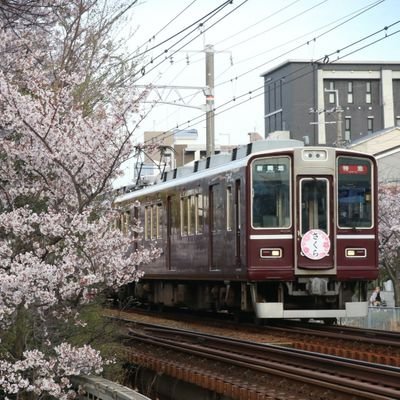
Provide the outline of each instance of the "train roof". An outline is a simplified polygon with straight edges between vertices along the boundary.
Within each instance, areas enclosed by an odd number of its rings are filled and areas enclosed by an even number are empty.
[[[116,196],[114,203],[118,204],[147,195],[156,193],[163,190],[188,183],[205,177],[211,175],[215,175],[220,173],[238,168],[247,164],[249,159],[255,155],[271,151],[271,152],[291,150],[304,147],[304,143],[301,141],[289,139],[287,140],[265,140],[253,142],[243,146],[233,149],[232,153],[222,153],[199,160],[167,172],[164,175],[157,183],[130,191],[126,193]],[[340,149],[344,151],[355,152],[347,149]]]

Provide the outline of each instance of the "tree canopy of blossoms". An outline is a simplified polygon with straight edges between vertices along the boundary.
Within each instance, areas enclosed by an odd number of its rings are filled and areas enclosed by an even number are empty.
[[[132,238],[109,228],[116,215],[111,206],[110,184],[120,165],[129,155],[141,98],[131,88],[115,85],[117,67],[112,65],[112,42],[108,40],[112,25],[134,2],[123,2],[112,14],[105,1],[85,0],[3,2],[0,7],[0,197],[0,397],[23,399],[66,398],[71,395],[68,376],[100,372],[104,361],[98,352],[88,346],[76,347],[66,342],[63,332],[66,326],[79,323],[79,309],[105,288],[116,288],[141,277],[140,265],[149,261],[157,253],[140,251],[132,252]],[[7,5],[27,7],[13,14]]]
[[[392,280],[394,286],[395,302],[396,306],[400,306],[400,283],[399,279],[400,269],[400,186],[397,184],[381,184],[379,192],[379,207],[378,216],[379,220],[380,256],[380,263],[388,277]]]

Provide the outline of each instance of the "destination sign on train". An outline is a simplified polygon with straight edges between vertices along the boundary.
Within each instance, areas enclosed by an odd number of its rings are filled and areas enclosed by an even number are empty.
[[[368,173],[368,166],[366,165],[339,165],[339,173],[342,174],[351,174],[358,175],[356,174],[363,175],[364,175]]]
[[[260,165],[256,165],[256,172],[275,173],[279,172],[277,173],[285,172],[286,170],[286,165],[282,164],[264,164]]]

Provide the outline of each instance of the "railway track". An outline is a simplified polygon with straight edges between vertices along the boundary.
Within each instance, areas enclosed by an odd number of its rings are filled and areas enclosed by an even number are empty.
[[[336,325],[332,326],[328,326],[316,323],[308,323],[304,324],[295,322],[288,321],[283,325],[278,325],[271,329],[278,329],[280,327],[286,330],[291,326],[296,328],[296,332],[327,337],[336,337],[339,335],[345,339],[372,344],[388,346],[395,348],[400,348],[400,332],[387,331],[374,329],[369,329],[346,326],[342,326]]]
[[[255,399],[288,399],[292,398],[301,399],[310,398],[310,392],[314,398],[326,399],[366,399],[383,400],[400,398],[400,368],[353,360],[276,346],[256,343],[197,332],[139,323],[129,334],[129,344],[136,347],[131,357],[141,359],[142,363],[150,362],[149,367],[206,387],[212,390],[222,389],[229,392],[232,398],[242,399],[251,398],[251,390]],[[221,371],[215,375],[211,368],[216,364],[225,374],[221,375]],[[145,349],[153,355],[141,358],[140,354]],[[215,376],[220,376],[219,381],[224,381],[223,386],[215,381]],[[237,378],[241,376],[245,376],[244,381]],[[159,355],[154,360],[154,353]],[[230,389],[226,389],[227,384]]]
[[[159,324],[174,325],[179,328],[186,327],[211,333],[215,331],[222,335],[244,338],[256,342],[284,344],[300,350],[324,353],[325,354],[400,367],[400,333],[392,332],[368,330],[338,326],[327,326],[320,324],[307,324],[288,321],[283,324],[270,324],[266,326],[258,326],[247,324],[239,324],[229,320],[220,321],[213,318],[189,314],[148,314],[139,311],[121,312],[114,310],[105,310],[106,315],[117,319],[121,319],[129,323],[136,320]]]

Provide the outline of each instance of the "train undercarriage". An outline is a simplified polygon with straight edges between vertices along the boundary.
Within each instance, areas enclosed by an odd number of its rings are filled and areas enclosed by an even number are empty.
[[[253,313],[257,318],[264,319],[275,318],[298,319],[332,319],[342,317],[356,317],[365,316],[368,310],[367,293],[367,282],[357,281],[340,282],[327,278],[311,277],[299,279],[293,282],[254,282],[232,281],[198,281],[144,280],[133,284],[128,290],[130,296],[143,303],[156,306],[181,307],[197,310],[207,310],[237,313]]]

